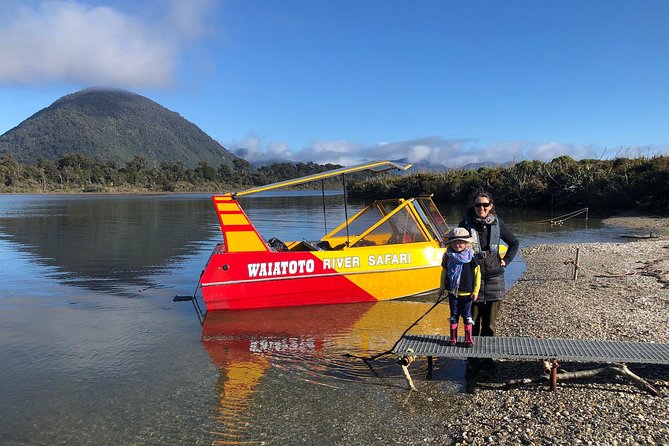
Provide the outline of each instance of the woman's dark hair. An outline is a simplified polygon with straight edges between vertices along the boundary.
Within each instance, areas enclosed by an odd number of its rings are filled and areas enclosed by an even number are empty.
[[[474,193],[472,197],[472,201],[476,201],[476,198],[483,197],[488,198],[492,204],[493,202],[494,204],[494,199],[491,193],[488,192],[484,190],[479,190]]]

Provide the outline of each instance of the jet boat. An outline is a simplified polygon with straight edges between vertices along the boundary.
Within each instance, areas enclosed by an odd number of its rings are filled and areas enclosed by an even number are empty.
[[[240,205],[238,198],[266,191],[286,188],[357,172],[381,173],[391,170],[407,171],[412,165],[385,161],[374,161],[236,192],[212,196],[223,237],[210,256],[200,279],[201,292],[207,311],[250,309],[309,305],[383,301],[434,292],[439,286],[441,262],[445,247],[444,238],[449,230],[449,226],[430,196],[376,200],[349,217],[344,196],[345,217],[341,224],[318,240],[282,240],[279,234],[267,239],[261,235]]]

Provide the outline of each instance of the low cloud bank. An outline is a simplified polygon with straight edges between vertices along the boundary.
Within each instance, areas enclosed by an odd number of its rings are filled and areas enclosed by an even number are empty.
[[[545,143],[536,143],[525,141],[502,141],[483,143],[476,140],[466,140],[446,139],[439,137],[429,137],[411,140],[394,142],[383,142],[372,145],[364,145],[343,140],[318,142],[309,147],[298,150],[294,150],[282,143],[264,143],[258,135],[251,135],[241,141],[233,141],[222,145],[253,163],[265,163],[289,161],[300,162],[312,161],[321,164],[329,163],[345,165],[350,165],[373,159],[404,159],[412,163],[424,163],[455,168],[469,164],[486,162],[501,163],[526,160],[536,160],[547,162],[557,157],[566,155],[575,159],[628,157],[652,156],[669,153],[669,147],[649,146],[633,148],[604,148],[592,145],[583,146],[555,142]]]

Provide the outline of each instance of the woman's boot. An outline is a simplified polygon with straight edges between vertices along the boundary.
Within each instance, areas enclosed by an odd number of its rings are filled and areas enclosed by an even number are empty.
[[[465,332],[465,337],[464,341],[465,347],[473,347],[474,343],[474,342],[472,334],[472,324],[467,324],[464,326]]]
[[[450,337],[447,341],[447,345],[451,346],[455,346],[457,343],[457,331],[458,325],[456,322],[455,324],[451,323],[450,326]]]

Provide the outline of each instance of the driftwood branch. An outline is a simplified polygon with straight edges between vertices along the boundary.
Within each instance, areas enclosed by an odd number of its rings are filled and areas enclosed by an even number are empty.
[[[401,367],[403,371],[405,377],[410,390],[414,391],[418,391],[414,384],[408,370],[408,367],[405,365],[401,365]]]
[[[609,375],[620,376],[631,381],[641,389],[647,391],[655,396],[660,396],[660,392],[653,386],[645,380],[629,370],[625,364],[618,366],[610,366],[589,370],[562,373],[557,375],[559,381],[563,380],[585,378],[603,375]],[[550,380],[550,376],[545,374],[532,378],[527,378],[511,380],[505,383],[505,388],[510,388],[514,386],[537,383],[548,380]]]
[[[409,372],[408,367],[415,359],[416,357],[413,353],[413,349],[407,349],[408,354],[399,357],[397,361],[398,365],[400,365],[410,390],[417,391],[417,389],[414,384]]]

